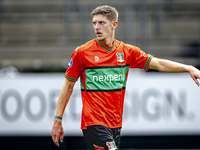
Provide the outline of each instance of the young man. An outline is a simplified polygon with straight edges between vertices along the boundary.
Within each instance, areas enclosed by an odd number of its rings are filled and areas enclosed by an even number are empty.
[[[81,90],[83,107],[82,110],[81,128],[88,147],[91,150],[107,150],[111,149],[113,150],[118,148],[119,144],[120,131],[122,126],[122,119],[123,107],[127,76],[129,68],[139,68],[147,70],[150,68],[165,72],[188,72],[199,87],[198,79],[200,78],[200,71],[194,67],[166,60],[155,58],[150,55],[145,53],[137,47],[125,44],[115,39],[115,30],[118,24],[118,13],[115,8],[105,5],[96,8],[92,13],[93,27],[96,34],[97,38],[90,41],[76,49],[72,55],[65,74],[66,78],[58,100],[56,112],[52,129],[52,138],[55,144],[59,147],[59,138],[62,143],[64,131],[63,133],[62,119],[63,113],[72,93],[75,82],[80,76],[81,80]]]

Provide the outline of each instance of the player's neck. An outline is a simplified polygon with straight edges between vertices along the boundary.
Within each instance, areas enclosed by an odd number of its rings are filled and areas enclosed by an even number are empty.
[[[108,47],[111,47],[113,45],[114,41],[114,35],[111,36],[111,37],[104,40],[101,42],[104,44]]]

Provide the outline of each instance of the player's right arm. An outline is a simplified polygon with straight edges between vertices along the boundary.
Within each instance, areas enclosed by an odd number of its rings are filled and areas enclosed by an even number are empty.
[[[158,70],[159,71],[164,72],[175,73],[188,72],[193,80],[194,80],[197,85],[200,86],[200,84],[198,80],[199,78],[200,80],[200,70],[199,70],[196,68],[190,65],[187,65],[171,61],[163,59],[160,59],[153,57],[149,65],[149,68]]]
[[[58,100],[57,105],[55,116],[63,117],[64,112],[69,100],[71,95],[73,91],[73,88],[75,84],[75,82],[70,81],[67,79],[66,78],[63,86]],[[63,141],[64,130],[63,132],[62,120],[56,119],[54,119],[54,121],[51,132],[53,143],[54,141],[55,145],[59,147],[59,137],[61,142]]]

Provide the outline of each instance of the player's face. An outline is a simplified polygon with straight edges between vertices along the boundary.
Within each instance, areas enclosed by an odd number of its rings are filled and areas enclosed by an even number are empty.
[[[98,40],[103,41],[107,39],[108,38],[112,37],[113,31],[114,30],[112,26],[112,23],[106,18],[108,17],[98,14],[100,15],[97,15],[93,16],[93,27],[95,31],[96,35],[98,39]]]

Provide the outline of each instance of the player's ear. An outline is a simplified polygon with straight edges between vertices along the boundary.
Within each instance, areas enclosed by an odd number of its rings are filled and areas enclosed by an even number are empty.
[[[112,25],[113,29],[113,30],[117,28],[118,24],[118,22],[117,21],[113,21]]]

